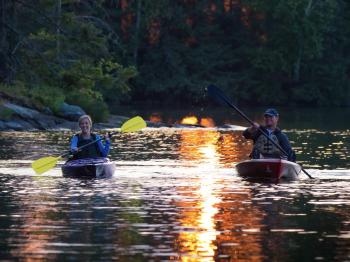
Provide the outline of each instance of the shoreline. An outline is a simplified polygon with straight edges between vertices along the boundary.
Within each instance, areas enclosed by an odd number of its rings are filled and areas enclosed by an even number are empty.
[[[75,131],[79,130],[77,122],[72,120],[39,111],[35,109],[20,105],[7,101],[2,101],[1,107],[2,111],[0,115],[0,131]],[[93,126],[95,130],[99,130],[116,128],[120,128],[124,122],[131,118],[130,117],[119,115],[111,115],[109,117],[108,122],[94,123]],[[158,122],[146,121],[147,127],[156,128],[166,127],[171,128],[205,128],[205,126],[199,125],[175,124],[166,124],[162,122]],[[229,128],[232,126],[222,126],[222,128]]]
[[[62,117],[54,115],[51,112],[47,113],[28,107],[21,105],[16,104],[8,101],[2,101],[1,105],[0,118],[0,131],[46,131],[75,130],[79,129],[77,122],[79,115],[76,116],[76,120],[69,119]],[[119,128],[129,118],[125,116],[115,115],[111,115],[107,123],[94,123],[94,129],[115,128]]]

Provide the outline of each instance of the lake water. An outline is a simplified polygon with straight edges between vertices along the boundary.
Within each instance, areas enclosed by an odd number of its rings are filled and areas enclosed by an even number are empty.
[[[66,151],[71,132],[0,132],[0,260],[114,261],[320,261],[350,261],[350,127],[345,120],[349,119],[348,110],[338,110],[335,114],[326,109],[324,115],[318,110],[312,114],[310,109],[296,115],[291,111],[284,111],[285,118],[280,120],[297,152],[298,160],[316,179],[312,180],[301,174],[299,181],[276,184],[247,182],[237,176],[234,167],[237,162],[247,159],[252,144],[243,139],[239,130],[215,128],[197,128],[185,129],[167,128],[155,129],[149,128],[137,133],[116,135],[113,139],[113,148],[109,157],[117,163],[117,170],[113,179],[83,180],[62,178],[59,166],[40,176],[36,175],[30,168],[32,161],[41,157],[59,155]],[[202,110],[193,110],[191,115],[196,115],[199,122],[209,124],[229,124],[246,125],[237,116],[225,111],[207,113]],[[129,114],[139,113],[146,118],[160,118],[165,122],[180,122],[188,113],[165,113],[138,111]],[[249,112],[255,120],[259,120],[259,113]]]

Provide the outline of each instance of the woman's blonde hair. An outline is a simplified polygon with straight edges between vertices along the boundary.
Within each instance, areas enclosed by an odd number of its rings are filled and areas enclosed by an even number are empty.
[[[92,121],[90,116],[88,115],[83,115],[79,117],[78,121],[79,127],[81,123],[84,119],[88,119],[88,120],[90,124],[91,127],[92,125]]]

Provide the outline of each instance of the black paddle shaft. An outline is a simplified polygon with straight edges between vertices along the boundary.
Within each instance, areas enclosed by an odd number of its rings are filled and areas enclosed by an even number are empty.
[[[229,98],[223,93],[220,89],[213,85],[209,85],[207,89],[209,94],[213,97],[217,98],[221,101],[226,102],[224,103],[235,110],[248,122],[253,126],[256,124],[245,114],[238,108],[230,102]],[[260,126],[259,126],[258,130],[273,144],[284,154],[288,156],[287,152],[277,143],[273,140],[262,130]],[[302,170],[309,178],[313,179],[313,178],[306,170],[302,168]]]

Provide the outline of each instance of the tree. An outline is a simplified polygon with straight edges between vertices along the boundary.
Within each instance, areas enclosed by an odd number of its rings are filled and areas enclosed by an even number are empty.
[[[23,83],[29,93],[41,86],[52,89],[55,94],[61,93],[67,102],[76,102],[89,109],[102,104],[104,108],[116,102],[142,101],[149,100],[163,103],[202,104],[207,102],[204,89],[210,82],[220,86],[240,103],[266,104],[349,105],[349,55],[347,51],[350,43],[349,24],[349,3],[344,0],[205,0],[156,0],[152,1],[126,0],[75,1],[71,0],[19,0],[1,1],[1,20],[0,55],[5,62],[0,65],[0,75],[2,83],[13,84]]]
[[[11,64],[13,75],[7,82],[12,84],[20,82],[25,83],[28,95],[40,102],[38,106],[51,106],[52,102],[48,103],[35,94],[41,94],[38,90],[51,89],[52,93],[61,94],[60,101],[64,100],[68,102],[80,105],[97,120],[105,120],[108,115],[107,105],[105,103],[105,96],[109,101],[118,102],[129,90],[126,82],[137,74],[133,67],[123,67],[115,53],[111,53],[109,45],[115,43],[109,40],[116,35],[110,36],[114,32],[110,29],[108,24],[94,14],[86,15],[81,14],[91,6],[79,5],[76,1],[68,0],[61,2],[61,0],[53,1],[46,0],[36,1],[26,1],[16,0],[9,3],[2,2],[8,14],[10,9],[17,15],[6,17],[5,22],[9,33],[4,36],[8,47],[7,53],[3,54]],[[52,108],[56,112],[58,106]]]

